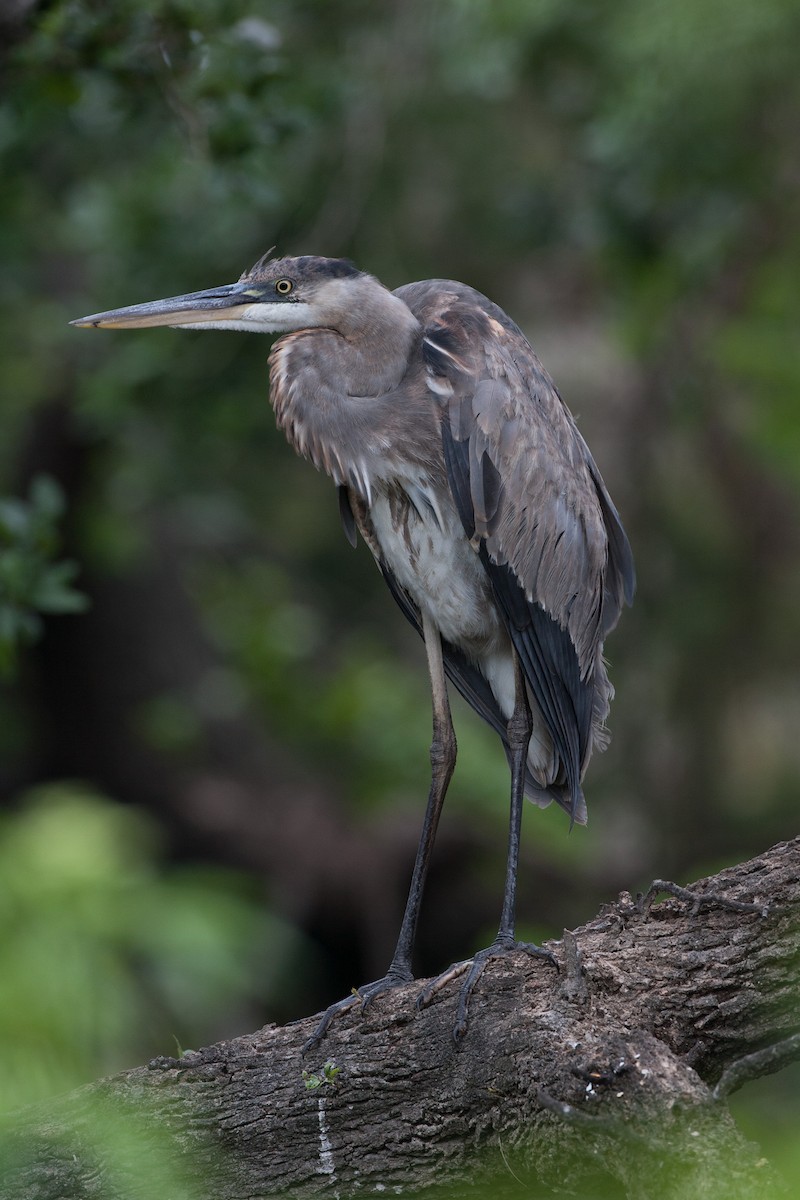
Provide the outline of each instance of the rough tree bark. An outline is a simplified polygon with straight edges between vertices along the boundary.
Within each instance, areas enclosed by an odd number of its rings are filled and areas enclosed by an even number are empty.
[[[800,838],[692,887],[695,898],[717,894],[753,907],[738,910],[715,901],[672,896],[649,908],[624,893],[588,924],[549,944],[559,968],[521,954],[495,962],[479,981],[467,1037],[456,1047],[451,1036],[458,983],[447,986],[421,1013],[415,1007],[418,983],[381,998],[363,1015],[356,1010],[337,1020],[321,1047],[303,1060],[300,1049],[314,1027],[313,1018],[188,1053],[181,1059],[162,1058],[74,1093],[57,1104],[21,1116],[14,1135],[21,1156],[1,1192],[7,1200],[153,1195],[136,1187],[141,1158],[115,1162],[96,1131],[101,1112],[136,1121],[144,1139],[162,1140],[201,1200],[358,1195],[452,1187],[454,1195],[574,1194],[656,1199],[781,1195],[781,1185],[755,1147],[740,1136],[725,1105],[725,1096],[747,1078],[773,1070],[799,1054]]]

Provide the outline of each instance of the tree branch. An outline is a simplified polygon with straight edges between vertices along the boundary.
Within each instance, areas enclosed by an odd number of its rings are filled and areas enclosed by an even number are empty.
[[[457,1048],[452,1038],[458,983],[437,993],[429,1008],[417,1012],[418,983],[379,998],[364,1015],[356,1009],[335,1022],[318,1051],[304,1062],[299,1050],[314,1027],[314,1018],[260,1032],[123,1073],[21,1117],[14,1136],[18,1162],[2,1193],[6,1200],[152,1195],[130,1187],[141,1175],[141,1148],[126,1167],[97,1133],[98,1120],[135,1122],[148,1149],[164,1143],[201,1200],[272,1196],[319,1197],[453,1185],[463,1197],[491,1179],[491,1196],[513,1195],[540,1186],[577,1193],[636,1197],[761,1197],[781,1190],[756,1148],[741,1138],[721,1098],[756,1073],[767,1073],[800,1055],[797,1014],[800,1009],[800,838],[709,879],[652,907],[623,894],[588,924],[549,944],[560,969],[523,954],[491,963],[476,989],[467,1037]]]

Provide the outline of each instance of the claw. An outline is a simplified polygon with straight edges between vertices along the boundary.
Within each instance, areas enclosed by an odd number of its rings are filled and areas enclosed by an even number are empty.
[[[319,1045],[335,1018],[357,1006],[363,1014],[376,997],[392,989],[403,986],[413,981],[413,977],[410,972],[390,970],[382,979],[353,989],[350,995],[330,1005],[322,1015],[316,1028],[301,1048],[301,1055],[304,1056]]]
[[[429,1004],[436,992],[467,971],[467,976],[460,988],[456,1018],[453,1030],[453,1039],[457,1045],[462,1041],[467,1031],[471,996],[488,963],[494,958],[516,951],[522,951],[533,957],[545,959],[558,971],[558,962],[551,952],[534,944],[502,939],[498,939],[488,947],[478,952],[474,957],[455,964],[426,984],[417,997],[416,1006],[420,1010]]]
[[[315,1030],[302,1046],[301,1053],[303,1057],[318,1046],[321,1042],[334,1018],[354,1007],[361,999],[359,995],[355,994],[333,1004],[324,1012]]]

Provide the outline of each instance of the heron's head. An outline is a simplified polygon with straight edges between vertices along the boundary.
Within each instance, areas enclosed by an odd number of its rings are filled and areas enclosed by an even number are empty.
[[[157,326],[184,328],[221,329],[271,333],[324,326],[343,330],[363,310],[368,309],[370,292],[386,290],[374,278],[361,272],[348,260],[309,256],[271,259],[267,254],[235,283],[201,291],[93,314],[71,322],[75,326],[102,328],[131,328]]]

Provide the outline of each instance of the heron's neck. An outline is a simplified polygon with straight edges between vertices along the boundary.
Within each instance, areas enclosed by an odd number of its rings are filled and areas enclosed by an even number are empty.
[[[329,329],[319,329],[322,366],[329,368],[329,381],[332,387],[342,389],[350,396],[379,396],[396,387],[407,368],[411,347],[419,330],[419,323],[405,303],[369,275],[355,281],[331,281],[326,287],[324,295],[325,308],[332,314]],[[326,340],[323,351],[321,334],[334,333],[335,340]],[[321,324],[327,324],[323,316]]]
[[[368,305],[337,313],[336,327],[300,330],[277,341],[270,357],[270,389],[277,420],[293,447],[338,482],[355,486],[368,500],[374,480],[384,471],[388,444],[401,438],[403,432],[394,429],[403,416],[393,396],[407,372],[419,334],[419,323],[403,302],[378,284],[369,290]]]

